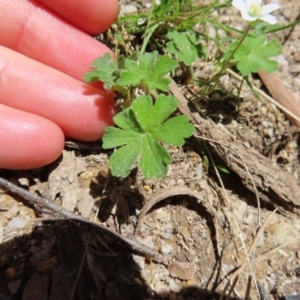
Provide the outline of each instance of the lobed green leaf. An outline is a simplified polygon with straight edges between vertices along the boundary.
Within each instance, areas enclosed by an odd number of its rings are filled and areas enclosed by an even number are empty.
[[[142,86],[150,90],[157,90],[168,91],[168,87],[170,80],[164,77],[170,72],[174,70],[178,65],[177,61],[170,59],[166,54],[158,58],[158,52],[156,51],[152,53],[146,53],[143,55],[139,56],[137,61],[129,60],[130,59],[125,60],[125,64],[124,69],[120,73],[120,77],[117,82],[119,85],[128,86]]]
[[[197,57],[201,57],[203,56],[201,44],[197,44],[197,37],[195,33],[191,33],[187,32],[181,33],[180,33],[176,31],[172,32],[168,32],[167,36],[171,41],[167,43],[166,51],[172,54],[179,60],[183,62],[186,66],[190,66],[196,59]]]
[[[181,146],[185,143],[184,138],[188,138],[189,137],[193,134],[195,130],[194,126],[190,123],[189,124],[189,120],[187,116],[181,115],[182,116],[177,116],[170,119],[161,125],[155,133],[153,133],[153,137],[157,140],[158,140],[167,144]]]
[[[111,167],[111,171],[113,176],[119,176],[123,178],[127,177],[129,174],[131,170],[135,165],[138,158],[139,157],[142,150],[143,142],[143,137],[141,134],[139,137],[138,135],[134,141],[135,142],[131,142],[125,146],[122,147],[115,151],[110,157],[109,162]]]
[[[136,62],[128,59],[125,60],[125,64],[124,68],[126,68],[120,72],[120,77],[117,82],[118,82],[119,85],[126,86],[135,86],[139,85],[144,76],[143,72],[142,71],[139,67]]]
[[[159,95],[154,105],[151,96],[140,96],[133,102],[132,107],[124,110],[114,117],[114,121],[120,128],[111,127],[107,127],[103,139],[103,149],[119,147],[111,156],[109,161],[111,166],[112,174],[116,176],[126,177],[134,166],[140,157],[140,166],[146,178],[159,177],[165,176],[167,172],[167,165],[172,162],[171,156],[167,151],[159,142],[163,142],[168,144],[181,145],[184,143],[184,139],[192,135],[194,131],[193,125],[189,123],[187,116],[179,116],[166,120],[176,109],[178,104],[177,100],[172,96]]]
[[[140,166],[142,170],[145,177],[150,178],[156,177],[160,178],[164,177],[167,173],[167,165],[171,163],[172,159],[170,155],[165,148],[158,144],[153,138],[150,134],[146,134],[143,140],[143,150],[142,152]]]
[[[273,72],[277,70],[277,62],[269,58],[278,55],[282,52],[282,47],[276,39],[266,43],[266,37],[252,37],[248,36],[239,48],[238,48],[231,61],[233,62],[237,62],[237,67],[240,71],[243,76],[247,76],[251,73],[256,73],[261,69],[269,73]],[[233,51],[237,44],[237,43],[232,44],[229,50]]]
[[[119,68],[117,63],[112,57],[109,53],[105,53],[103,57],[97,58],[92,64],[92,70],[84,75],[84,81],[88,83],[91,83],[96,81],[100,81],[104,82],[104,87],[107,88],[111,88],[115,83],[118,76],[117,72]]]

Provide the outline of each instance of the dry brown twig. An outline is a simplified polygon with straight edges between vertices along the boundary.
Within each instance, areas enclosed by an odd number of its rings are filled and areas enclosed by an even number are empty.
[[[140,213],[138,223],[137,223],[134,236],[136,236],[138,232],[141,223],[143,219],[147,213],[154,205],[167,198],[174,196],[183,195],[187,195],[195,198],[201,202],[207,209],[210,213],[210,208],[208,208],[204,201],[201,193],[195,190],[192,190],[186,186],[173,186],[175,187],[170,187],[151,195],[146,199],[146,203],[143,207],[142,211]]]
[[[291,122],[293,124],[298,127],[300,127],[300,105],[296,100],[293,94],[287,90],[285,88],[282,81],[277,72],[269,74],[261,70],[258,73],[263,82],[274,99],[282,106],[287,109],[283,111]]]
[[[164,258],[160,255],[158,255],[155,251],[148,247],[133,239],[128,238],[121,235],[99,224],[92,222],[87,219],[80,216],[72,212],[67,210],[51,201],[45,198],[43,198],[31,193],[24,189],[19,187],[5,179],[0,177],[0,187],[10,192],[19,196],[30,203],[38,206],[41,208],[45,208],[52,212],[53,212],[54,218],[48,220],[56,220],[65,218],[69,220],[79,222],[87,225],[107,236],[115,240],[116,239],[120,241],[120,243],[128,247],[133,251],[138,254],[147,257],[151,257],[155,261],[159,262],[163,262]]]
[[[227,131],[225,127],[221,124],[214,124],[212,121],[201,118],[195,106],[187,100],[176,83],[172,80],[170,87],[171,93],[176,97],[179,102],[179,110],[184,114],[190,117],[191,121],[195,124],[199,136],[202,136],[209,141],[210,146],[213,148],[217,155],[225,161],[230,169],[234,171],[240,178],[245,186],[251,191],[258,194],[259,198],[263,201],[275,207],[283,214],[295,217],[300,215],[300,189],[296,180],[292,175],[276,166],[273,166],[267,158],[253,149],[246,149],[243,144]],[[247,169],[243,166],[247,164]],[[217,143],[211,142],[216,140]],[[250,173],[251,177],[247,174]]]

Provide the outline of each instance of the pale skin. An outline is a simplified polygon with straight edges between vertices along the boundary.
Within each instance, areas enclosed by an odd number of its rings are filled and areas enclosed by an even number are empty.
[[[13,169],[27,169],[36,168],[47,164],[58,158],[64,147],[65,138],[83,141],[93,141],[99,139],[103,134],[105,127],[113,124],[112,119],[115,113],[115,107],[112,94],[95,87],[86,85],[82,80],[83,74],[88,71],[93,60],[107,52],[111,52],[108,48],[92,38],[90,35],[105,31],[116,20],[119,8],[117,0],[41,0],[37,1],[19,0],[0,0],[0,117],[0,168]]]

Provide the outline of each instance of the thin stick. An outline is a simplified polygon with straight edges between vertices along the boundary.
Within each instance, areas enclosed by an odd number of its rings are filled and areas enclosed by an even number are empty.
[[[259,296],[259,290],[257,284],[257,282],[253,267],[253,258],[251,262],[250,257],[247,250],[246,246],[244,242],[245,241],[241,239],[242,244],[246,257],[246,258],[248,262],[251,274],[254,279],[254,283],[256,288],[256,290]],[[249,290],[251,286],[250,284],[249,288]]]
[[[51,210],[56,218],[54,218],[51,220],[59,219],[58,217],[62,218],[62,217],[82,223],[87,224],[100,231],[104,234],[114,239],[118,239],[119,240],[131,248],[135,252],[145,257],[151,257],[155,261],[163,263],[164,259],[162,255],[157,255],[155,251],[148,247],[140,243],[136,240],[131,239],[123,236],[99,224],[91,222],[87,219],[67,210],[51,201],[50,201],[45,198],[40,197],[27,191],[24,189],[19,187],[3,178],[0,177],[0,187],[4,188],[26,200],[32,204],[36,204],[41,207]]]
[[[84,251],[80,264],[78,272],[73,286],[70,298],[70,300],[73,300],[75,296],[76,289],[79,279],[80,276],[83,268],[84,263],[87,253],[88,249],[88,245],[90,241],[91,237],[91,232],[90,232],[87,238],[87,243],[85,247]]]

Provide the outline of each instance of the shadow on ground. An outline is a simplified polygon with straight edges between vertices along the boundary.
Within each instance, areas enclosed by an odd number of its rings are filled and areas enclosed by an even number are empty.
[[[67,221],[57,221],[38,224],[32,234],[16,238],[0,246],[0,299],[11,300],[19,299],[26,300],[48,299],[53,300],[64,299],[71,299],[74,292],[74,299],[136,300],[149,299],[201,299],[205,300],[216,299],[220,297],[218,293],[192,287],[181,290],[177,295],[161,294],[155,294],[142,278],[139,267],[133,259],[132,254],[124,246],[97,234],[93,234],[88,253],[80,271],[80,267],[85,250],[85,244],[89,235],[93,230],[85,225]]]

